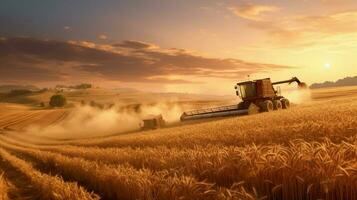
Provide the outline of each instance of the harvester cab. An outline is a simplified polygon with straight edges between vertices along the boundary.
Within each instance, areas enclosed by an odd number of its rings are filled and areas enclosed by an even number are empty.
[[[281,96],[281,92],[280,88],[276,89],[273,87],[276,85],[288,83],[289,84],[296,82],[299,89],[307,88],[306,84],[300,81],[296,76],[291,79],[277,82],[271,82],[270,78],[256,80],[254,81],[249,81],[237,83],[235,87],[237,96],[239,96],[242,100],[240,108],[245,108],[251,104],[255,104],[259,107],[261,111],[268,112],[274,110],[287,109],[291,106],[289,100]]]
[[[141,130],[149,130],[158,129],[164,127],[166,123],[162,116],[163,115],[157,115],[155,116],[151,115],[153,116],[148,116],[148,117],[142,120],[142,124],[140,124],[141,128]]]
[[[272,86],[286,83],[290,84],[294,82],[298,82],[298,87],[301,89],[307,88],[306,84],[302,82],[298,79],[298,78],[294,77],[293,78],[288,80],[271,83],[271,82],[270,78],[256,80],[254,81],[249,81],[237,83],[235,87],[236,91],[236,95],[240,97],[243,101],[248,101],[260,99],[265,98],[275,98],[280,96],[280,89],[276,89]]]
[[[221,117],[235,115],[245,115],[252,114],[260,112],[269,112],[274,110],[287,109],[291,106],[289,100],[281,96],[281,92],[280,88],[275,89],[273,86],[286,83],[290,84],[296,81],[299,89],[307,88],[306,83],[301,82],[298,78],[294,77],[288,80],[276,82],[271,82],[270,78],[262,79],[251,81],[239,82],[235,87],[236,93],[243,101],[236,105],[224,106],[216,108],[204,109],[186,112],[181,115],[181,121],[196,119],[199,119],[215,117]]]

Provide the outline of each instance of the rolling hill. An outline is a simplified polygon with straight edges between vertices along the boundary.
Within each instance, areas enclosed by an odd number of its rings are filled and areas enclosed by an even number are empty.
[[[315,83],[310,86],[311,89],[323,88],[334,87],[349,86],[353,86],[357,85],[357,76],[353,77],[348,77],[341,79],[340,79],[335,82],[331,81],[327,81],[323,83]]]
[[[13,90],[38,90],[40,89],[36,86],[32,85],[0,85],[0,93],[7,93]]]

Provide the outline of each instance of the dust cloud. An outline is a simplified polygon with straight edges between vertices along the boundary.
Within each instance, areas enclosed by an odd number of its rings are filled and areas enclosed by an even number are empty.
[[[183,109],[177,104],[158,103],[154,105],[140,105],[140,110],[124,109],[120,105],[116,105],[109,109],[102,109],[86,105],[76,107],[65,120],[57,124],[46,127],[31,126],[26,132],[30,135],[42,136],[59,139],[82,138],[102,136],[133,131],[139,130],[143,119],[150,116],[163,114],[162,115],[167,124],[178,122],[183,111]]]
[[[306,103],[311,101],[311,91],[308,89],[292,89],[294,90],[289,90],[284,92],[283,95],[285,98],[289,99],[290,102],[294,104],[301,104]]]

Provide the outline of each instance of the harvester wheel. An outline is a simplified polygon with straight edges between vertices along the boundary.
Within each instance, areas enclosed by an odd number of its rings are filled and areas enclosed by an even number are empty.
[[[279,100],[275,100],[273,101],[274,109],[275,110],[281,110],[283,106],[282,107],[282,102]]]
[[[281,100],[282,106],[283,109],[287,109],[290,108],[290,101],[287,99],[283,99]]]
[[[238,105],[238,109],[248,109],[250,105],[250,102],[240,102]]]
[[[274,110],[274,106],[272,101],[268,100],[264,101],[261,105],[262,111],[265,112],[270,112]]]

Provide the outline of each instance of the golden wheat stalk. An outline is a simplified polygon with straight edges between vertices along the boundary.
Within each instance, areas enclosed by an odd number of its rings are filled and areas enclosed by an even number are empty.
[[[65,182],[60,178],[55,176],[50,176],[42,173],[36,170],[28,163],[14,156],[13,156],[3,149],[0,149],[0,154],[2,158],[7,162],[9,162],[12,166],[18,170],[27,177],[34,186],[38,189],[39,193],[38,195],[43,199],[64,200],[71,199],[75,200],[76,199],[81,200],[100,199],[96,195],[89,193],[75,183]]]

